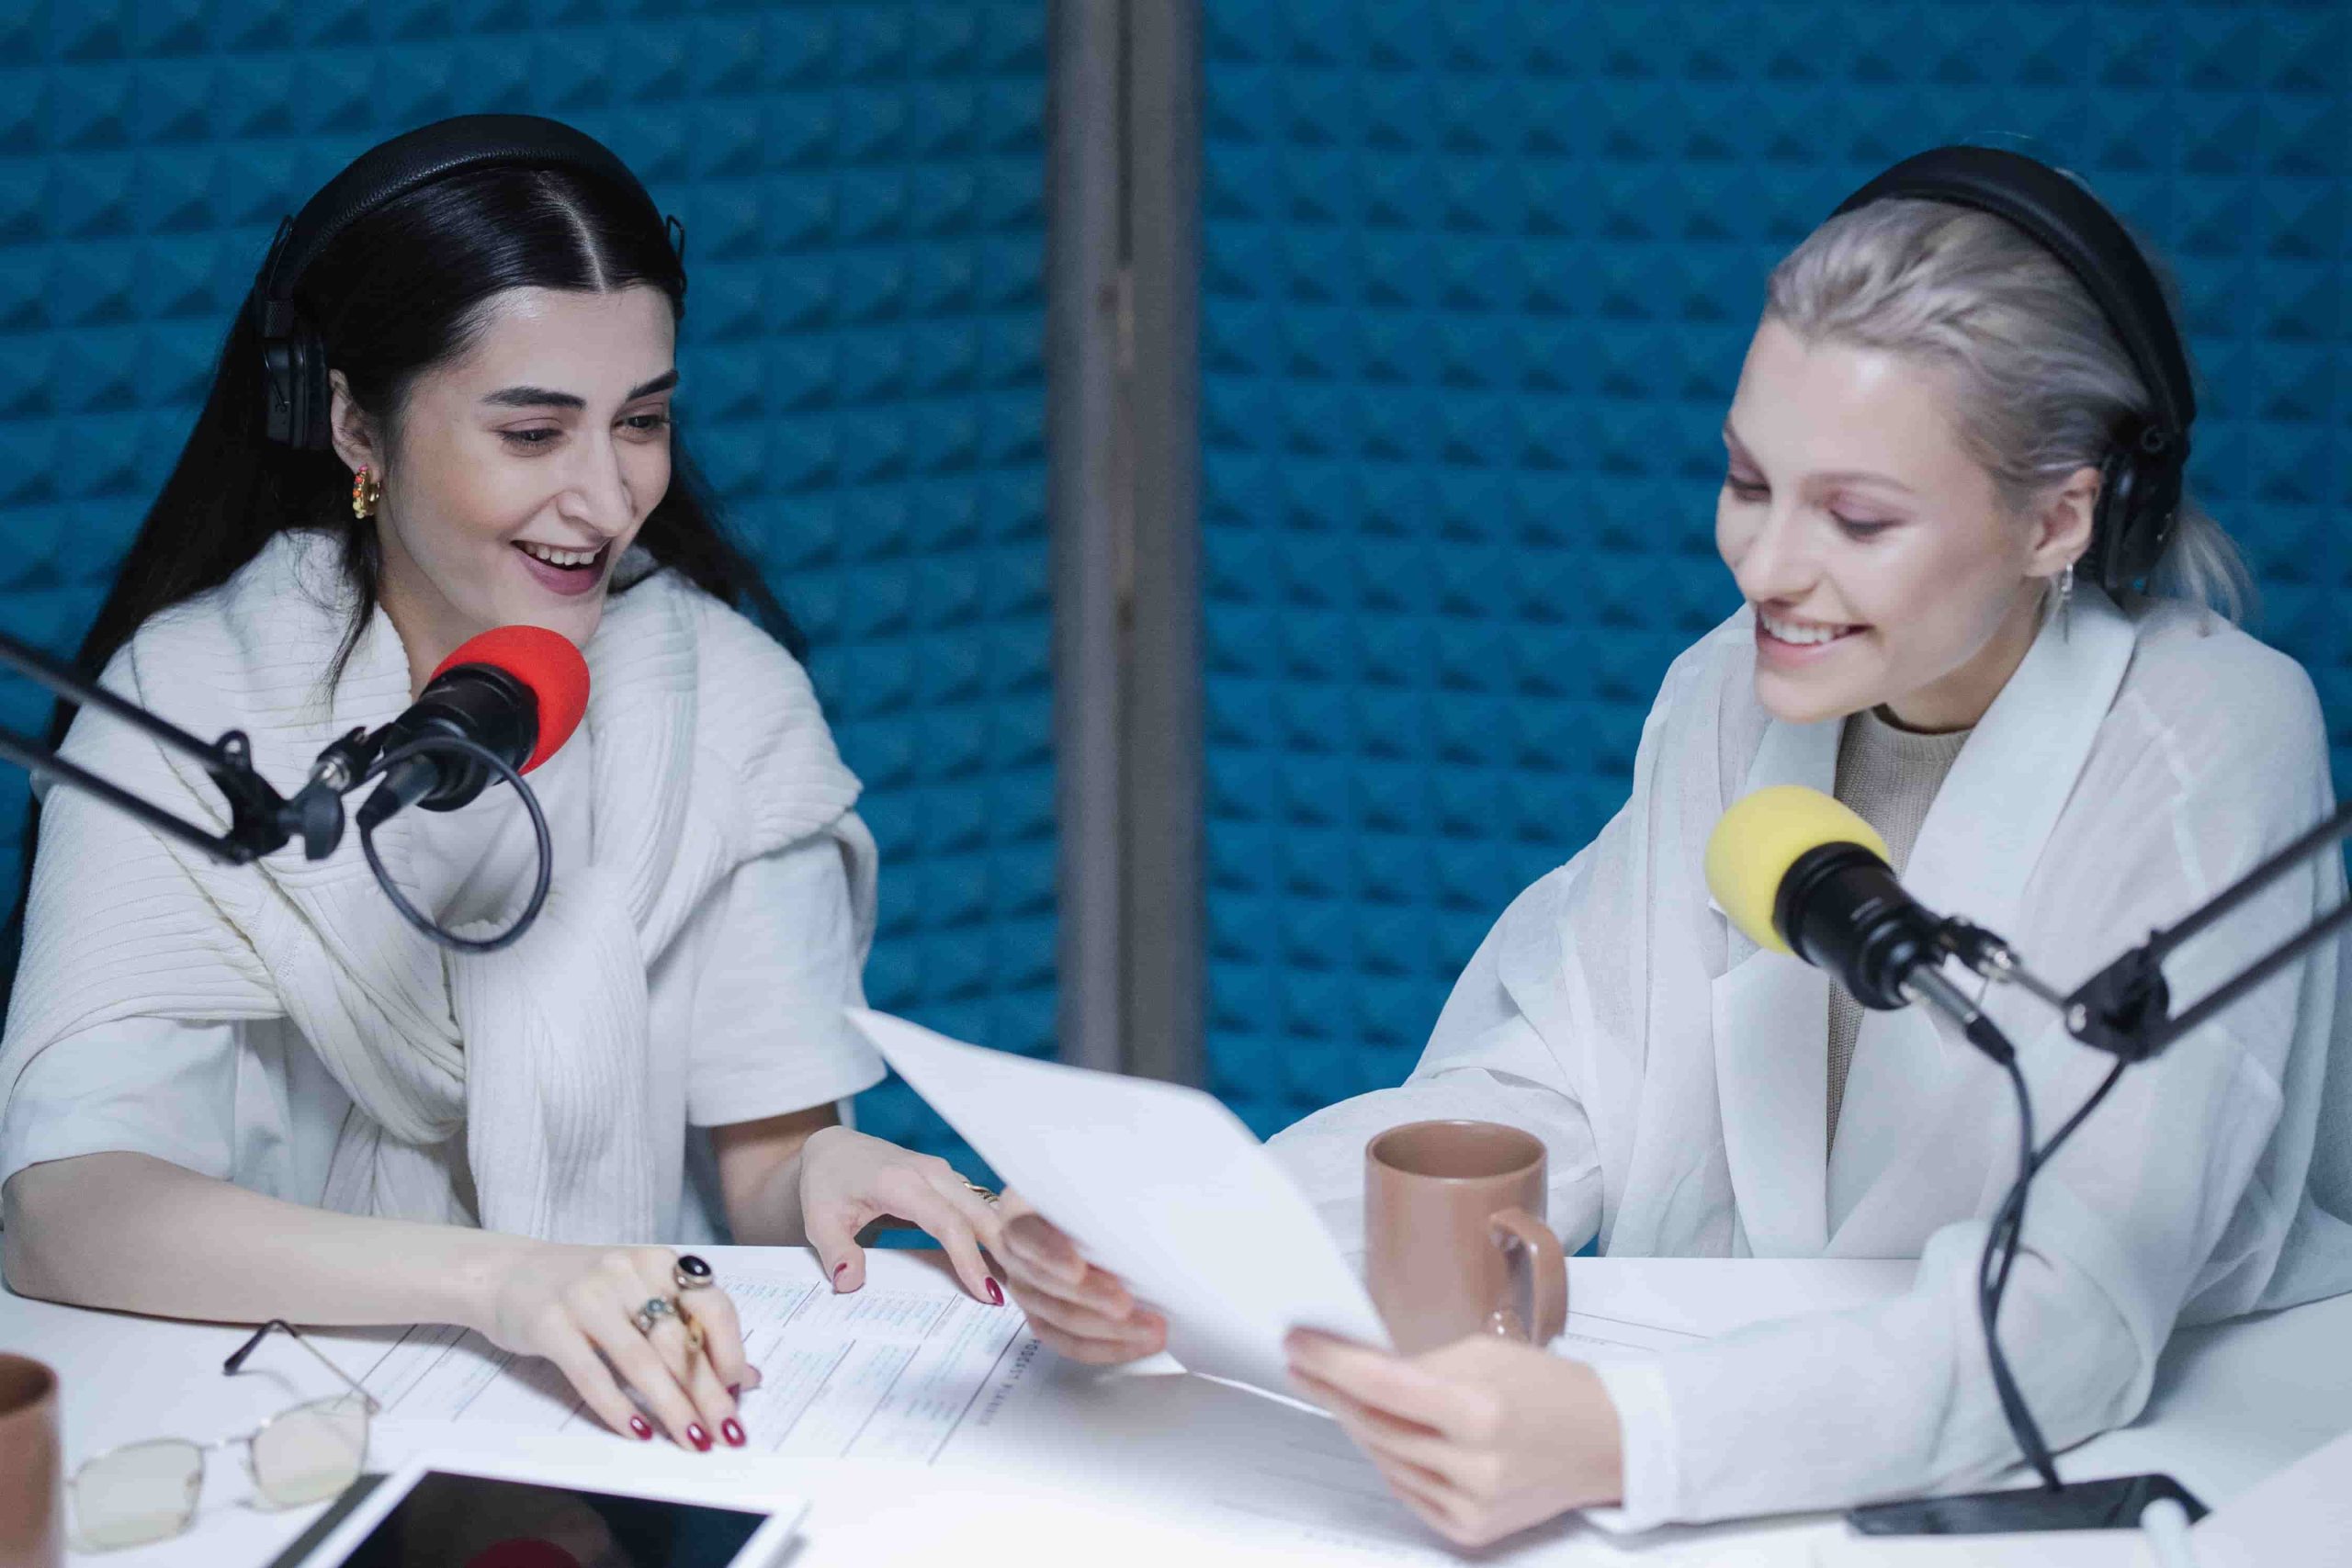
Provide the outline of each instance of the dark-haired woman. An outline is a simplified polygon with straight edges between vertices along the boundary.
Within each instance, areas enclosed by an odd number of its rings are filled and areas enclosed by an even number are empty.
[[[333,858],[224,868],[77,795],[46,796],[0,1070],[6,1282],[24,1294],[173,1316],[344,1324],[448,1321],[558,1363],[589,1407],[619,1432],[741,1444],[735,1387],[752,1378],[729,1302],[667,1246],[715,1239],[813,1246],[838,1290],[863,1280],[855,1232],[888,1214],[931,1230],[976,1298],[1001,1301],[977,1247],[994,1237],[991,1209],[946,1166],[840,1126],[835,1106],[883,1073],[846,1021],[874,922],[875,849],[806,677],[786,649],[729,606],[758,583],[688,484],[672,415],[684,274],[655,208],[608,152],[558,125],[502,119],[426,128],[354,166],[397,167],[428,137],[447,147],[520,146],[392,196],[323,243],[290,290],[331,370],[326,451],[271,439],[255,312],[239,313],[204,411],[82,651],[110,685],[198,733],[244,730],[263,775],[288,784],[334,736],[390,720],[453,648],[494,625],[551,627],[582,648],[594,678],[584,725],[534,776],[554,835],[554,887],[537,927],[502,953],[450,955],[399,919],[348,839]],[[390,871],[442,926],[475,935],[504,927],[531,886],[537,843],[512,790],[493,790],[452,814],[396,816],[376,836]],[[192,818],[220,818],[207,780],[121,724],[84,712],[65,737],[66,754]],[[696,1336],[653,1302],[692,1300]]]

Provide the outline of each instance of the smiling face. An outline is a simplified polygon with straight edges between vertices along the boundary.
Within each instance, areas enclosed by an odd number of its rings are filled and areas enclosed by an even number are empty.
[[[1717,547],[1756,615],[1756,694],[1770,713],[1790,722],[1815,722],[1884,705],[1901,723],[1928,731],[1968,728],[1981,717],[2032,643],[2047,581],[2087,545],[2098,470],[2082,469],[2021,515],[2000,498],[1991,473],[1968,452],[1953,422],[1946,378],[1917,360],[1831,341],[1809,342],[1769,318],[1753,339],[1724,430],[1728,468],[1717,510]]]
[[[349,466],[371,466],[383,486],[375,523],[381,547],[380,600],[402,639],[417,682],[465,639],[499,625],[542,626],[583,645],[598,626],[614,566],[670,486],[675,318],[669,298],[650,286],[609,292],[520,288],[492,298],[467,353],[416,378],[395,420],[389,448],[337,383],[334,419],[336,449]]]

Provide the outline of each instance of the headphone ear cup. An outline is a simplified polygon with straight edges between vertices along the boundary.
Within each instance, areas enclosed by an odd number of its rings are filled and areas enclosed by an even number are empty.
[[[292,400],[290,357],[287,344],[281,341],[264,338],[261,347],[264,402],[263,412],[266,434],[270,441],[284,445],[292,445]]]
[[[300,450],[323,450],[330,447],[331,389],[324,367],[323,346],[313,333],[298,324],[282,337],[265,336],[262,343],[265,429],[269,440]]]
[[[2094,524],[2094,542],[2101,585],[2112,595],[2140,586],[2152,574],[2168,542],[2177,520],[2183,486],[2179,465],[2163,454],[2147,459],[2120,442],[2102,463],[2101,496]]]
[[[2098,583],[2112,596],[2121,592],[2129,581],[2127,547],[2134,513],[2139,475],[2129,452],[2120,445],[2112,446],[2101,464],[2101,487],[2094,513],[2091,549]]]
[[[305,450],[325,450],[331,447],[330,415],[333,393],[327,377],[323,345],[313,333],[299,325],[288,339],[292,412],[288,445]]]
[[[2137,583],[2152,575],[2177,527],[2184,481],[2177,461],[2160,460],[2143,465],[2134,464],[2137,470],[2132,499],[2132,514],[2124,534],[2125,555],[2120,565],[2125,581]]]

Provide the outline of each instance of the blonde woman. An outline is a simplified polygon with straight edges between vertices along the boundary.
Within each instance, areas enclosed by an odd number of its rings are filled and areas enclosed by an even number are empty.
[[[2007,1077],[1923,1011],[1864,1013],[1820,972],[1748,943],[1712,905],[1700,869],[1707,833],[1733,800],[1773,783],[1832,790],[1878,828],[1919,899],[2007,934],[2041,972],[2070,984],[2243,873],[2332,809],[2328,750],[2314,689],[2301,669],[2231,625],[2241,578],[2227,539],[2193,504],[2141,513],[2158,533],[2119,540],[2117,446],[2162,424],[2187,384],[2152,386],[2140,363],[2173,341],[2170,321],[2117,323],[2051,247],[1984,203],[1893,195],[1839,213],[1778,266],[1725,422],[1715,542],[1744,604],[1671,668],[1644,732],[1631,800],[1591,845],[1515,901],[1464,973],[1409,1082],[1315,1114],[1272,1142],[1338,1235],[1360,1247],[1363,1145],[1379,1129],[1428,1117],[1495,1119],[1536,1132],[1549,1147],[1550,1214],[1565,1243],[1626,1256],[1918,1258],[1913,1289],[1883,1305],[1767,1325],[1713,1343],[1599,1367],[1491,1339],[1407,1358],[1300,1334],[1292,1370],[1364,1446],[1401,1497],[1453,1540],[1481,1543],[1572,1508],[1617,1503],[1632,1526],[1848,1505],[1981,1482],[2018,1459],[1988,1373],[1974,1281],[1988,1222],[2018,1163],[2016,1114]],[[2038,1179],[2000,1327],[2018,1383],[2053,1448],[2132,1419],[2172,1328],[2352,1290],[2352,1172],[2322,1131],[2345,1138],[2351,970],[2340,944],[2322,948],[2120,1084]],[[1116,1360],[1159,1348],[1164,1326],[1035,1215],[1019,1217],[1004,1237],[1015,1295],[1050,1342],[1085,1360]],[[2171,966],[2177,991],[2194,997],[2344,897],[2340,862],[2309,864]],[[2112,1063],[2070,1040],[2030,998],[1991,999],[2049,1125],[2083,1101]],[[2154,555],[2150,593],[2103,592],[2098,569],[2120,545]],[[2043,201],[2084,199],[2052,170],[2009,167]]]

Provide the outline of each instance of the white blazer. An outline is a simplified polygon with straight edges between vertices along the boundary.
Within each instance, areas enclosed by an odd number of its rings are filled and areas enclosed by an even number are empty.
[[[1676,660],[1644,729],[1630,801],[1590,846],[1516,899],[1469,964],[1409,1081],[1319,1111],[1272,1142],[1345,1245],[1362,1246],[1362,1145],[1374,1130],[1425,1116],[1486,1117],[1528,1127],[1549,1146],[1550,1218],[1566,1242],[1621,1255],[1913,1258],[1922,1262],[1910,1293],[1870,1309],[1789,1321],[1602,1371],[1625,1427],[1625,1524],[1829,1506],[1981,1481],[2018,1460],[1985,1369],[1973,1285],[1986,1224],[2017,1168],[2017,1113],[2005,1073],[1920,1010],[1864,1016],[1834,1146],[1826,1159],[1827,977],[1731,931],[1702,880],[1703,843],[1723,808],[1746,792],[1783,782],[1832,788],[1840,726],[1772,720],[1753,696],[1752,617],[1745,609]],[[2250,867],[2334,808],[2324,727],[2312,683],[2295,662],[2193,608],[2077,592],[2068,630],[2047,626],[1960,754],[1922,829],[1904,880],[1924,904],[1998,931],[2047,979],[2069,987]],[[2024,1392],[2053,1447],[2070,1445],[2135,1415],[2170,1328],[2352,1289],[2352,969],[2341,942],[2324,947],[2156,1060],[2133,1067],[2037,1181],[2001,1326]],[[2345,897],[2343,862],[2332,854],[2299,871],[2167,966],[2177,998],[2190,999]],[[2092,1090],[2112,1060],[2069,1039],[2041,1003],[2004,987],[1985,1006],[2016,1042],[2044,1136]]]

